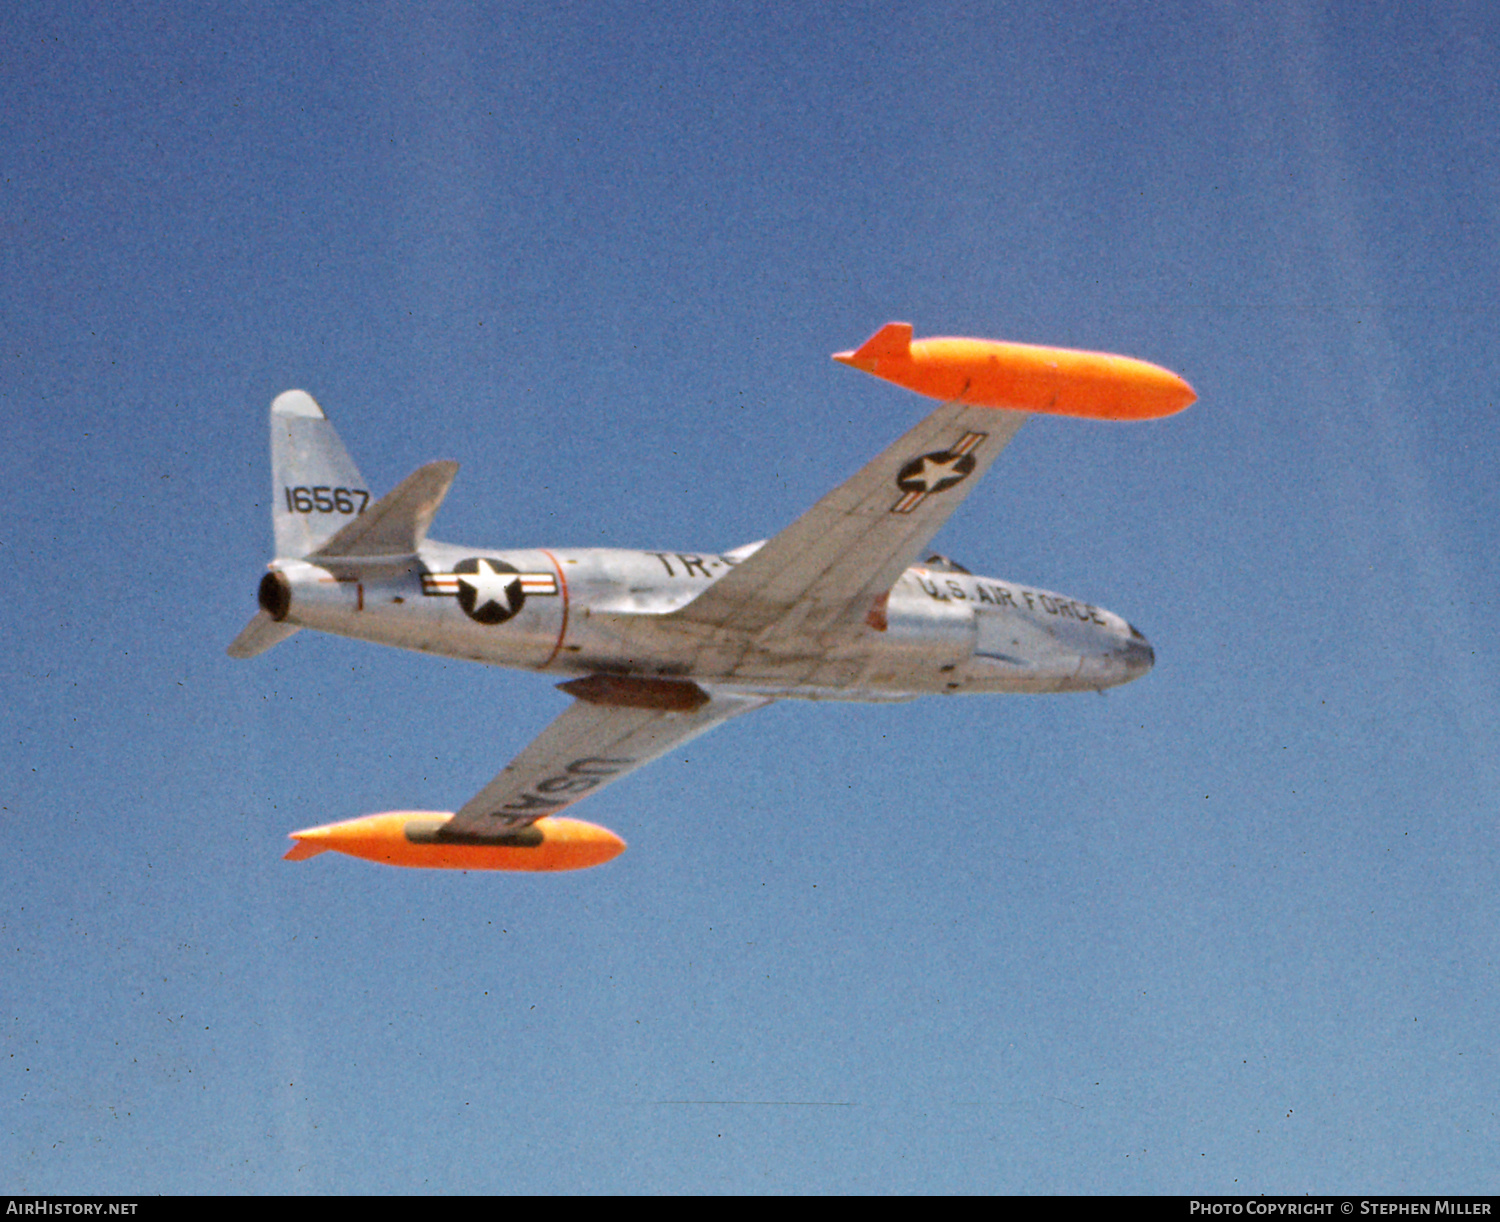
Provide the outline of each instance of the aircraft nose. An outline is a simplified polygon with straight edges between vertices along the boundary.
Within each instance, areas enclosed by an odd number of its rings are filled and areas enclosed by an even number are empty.
[[[1132,637],[1124,643],[1121,654],[1127,674],[1132,679],[1145,675],[1154,666],[1155,658],[1154,650],[1147,640],[1136,630],[1132,628]]]

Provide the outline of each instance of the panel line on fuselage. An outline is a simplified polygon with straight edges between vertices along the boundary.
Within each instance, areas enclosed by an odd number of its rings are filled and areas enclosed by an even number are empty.
[[[551,551],[541,547],[539,551],[548,558],[557,573],[562,604],[561,622],[557,641],[552,652],[539,669],[546,670],[556,659],[563,648],[569,621],[569,589],[562,565]]]

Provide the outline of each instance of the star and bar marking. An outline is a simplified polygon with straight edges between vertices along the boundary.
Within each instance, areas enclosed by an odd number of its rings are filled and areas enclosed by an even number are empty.
[[[528,595],[556,596],[558,592],[558,579],[553,573],[522,573],[506,562],[482,557],[460,561],[450,573],[422,573],[423,595],[456,597],[465,613],[477,622],[491,625],[505,622],[520,611]]]
[[[928,496],[945,490],[961,482],[975,469],[974,452],[987,437],[984,433],[966,432],[950,450],[925,454],[909,461],[898,472],[895,482],[903,494],[891,508],[892,513],[906,514],[913,512]]]

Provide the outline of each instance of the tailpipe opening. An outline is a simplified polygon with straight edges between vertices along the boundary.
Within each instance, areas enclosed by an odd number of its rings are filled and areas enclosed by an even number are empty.
[[[291,600],[291,585],[285,575],[278,571],[270,571],[262,578],[258,590],[258,604],[273,620],[280,622],[285,619],[289,611]]]

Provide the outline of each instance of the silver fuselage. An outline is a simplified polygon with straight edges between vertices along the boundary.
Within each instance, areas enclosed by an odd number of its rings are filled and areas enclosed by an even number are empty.
[[[680,678],[776,697],[865,701],[903,700],[926,694],[1044,693],[1103,689],[1140,677],[1155,661],[1149,643],[1118,615],[1066,596],[946,568],[913,566],[899,578],[883,607],[850,632],[775,647],[672,617],[758,548],[758,543],[725,554],[564,548],[504,551],[467,548],[428,540],[416,555],[384,563],[365,557],[354,567],[331,561],[277,560],[262,591],[262,605],[285,623],[428,653],[568,677],[598,673]]]

